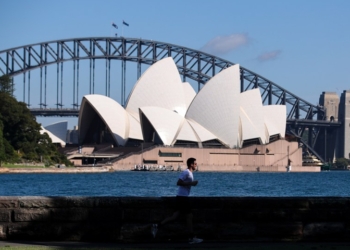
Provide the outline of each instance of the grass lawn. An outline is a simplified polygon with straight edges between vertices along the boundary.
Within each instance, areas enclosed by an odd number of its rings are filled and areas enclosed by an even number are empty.
[[[2,167],[7,168],[45,168],[45,166],[37,165],[25,165],[11,164],[5,163],[7,164],[2,164],[1,168]]]

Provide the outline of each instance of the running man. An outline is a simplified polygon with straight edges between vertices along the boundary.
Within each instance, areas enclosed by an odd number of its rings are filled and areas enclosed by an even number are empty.
[[[167,223],[176,220],[180,214],[186,215],[186,219],[188,232],[189,236],[189,243],[191,244],[195,243],[199,243],[203,241],[203,239],[200,239],[194,236],[193,227],[193,215],[191,206],[188,195],[190,195],[191,187],[197,185],[198,181],[193,179],[193,173],[197,168],[196,158],[189,158],[187,161],[187,169],[181,172],[177,184],[179,186],[176,198],[176,210],[172,216],[166,218],[158,224],[152,224],[152,233],[155,238],[155,236],[159,227],[161,227]]]

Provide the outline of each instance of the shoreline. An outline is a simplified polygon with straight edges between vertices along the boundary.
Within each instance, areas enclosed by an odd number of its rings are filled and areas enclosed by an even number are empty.
[[[110,166],[100,166],[96,167],[90,166],[88,167],[68,167],[62,168],[52,167],[46,168],[42,167],[34,168],[12,168],[0,167],[0,174],[13,173],[24,173],[28,174],[35,173],[94,173],[119,172],[143,172],[141,171],[134,171],[130,168],[121,167],[121,168]],[[201,172],[289,172],[283,167],[261,167],[257,169],[250,166],[228,167],[212,167],[203,167],[198,170]],[[290,172],[319,172],[322,170],[318,167],[293,167]],[[165,172],[161,170],[159,171],[145,171],[148,172]]]
[[[103,166],[101,167],[88,167],[60,168],[11,168],[1,167],[0,170],[0,174],[13,173],[96,173],[111,172],[115,171],[110,167],[107,167]]]

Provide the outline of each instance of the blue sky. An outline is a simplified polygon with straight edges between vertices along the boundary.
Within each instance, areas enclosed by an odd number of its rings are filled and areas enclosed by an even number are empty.
[[[311,103],[317,104],[320,95],[324,90],[339,93],[349,89],[350,81],[350,1],[346,0],[244,0],[179,0],[175,1],[159,0],[135,0],[131,1],[107,0],[63,0],[59,1],[45,0],[0,0],[0,20],[1,28],[0,51],[19,46],[67,38],[112,36],[116,33],[131,38],[141,38],[174,44],[205,51],[238,64],[263,76]],[[129,28],[121,24],[123,20],[130,24]],[[112,22],[118,25],[118,30],[112,27]]]

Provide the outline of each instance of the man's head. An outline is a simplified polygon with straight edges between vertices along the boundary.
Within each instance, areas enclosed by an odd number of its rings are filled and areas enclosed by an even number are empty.
[[[189,158],[187,161],[187,165],[188,169],[190,169],[195,170],[197,165],[196,160],[195,158]]]

